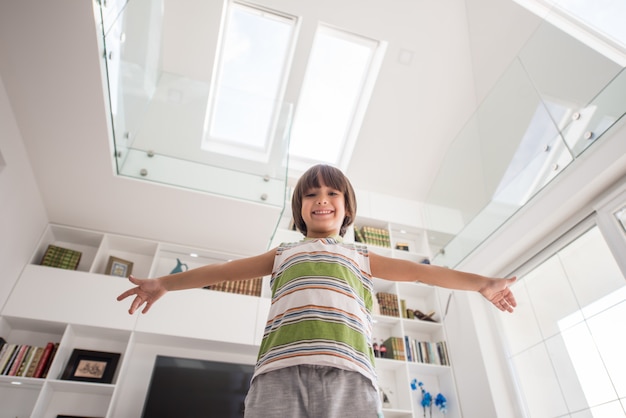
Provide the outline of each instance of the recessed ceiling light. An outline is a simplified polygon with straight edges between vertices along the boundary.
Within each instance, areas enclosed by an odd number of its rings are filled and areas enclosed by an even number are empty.
[[[398,61],[400,64],[408,66],[411,65],[414,56],[414,52],[405,49],[401,49],[398,56]]]

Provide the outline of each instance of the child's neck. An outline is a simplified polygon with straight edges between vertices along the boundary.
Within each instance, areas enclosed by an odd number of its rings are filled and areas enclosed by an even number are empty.
[[[305,239],[309,240],[320,239],[328,238],[341,239],[339,232],[330,232],[327,234],[317,234],[307,235],[306,234]]]

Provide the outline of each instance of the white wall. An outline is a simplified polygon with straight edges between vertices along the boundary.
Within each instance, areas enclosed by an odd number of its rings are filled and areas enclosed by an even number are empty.
[[[22,142],[21,136],[1,76],[0,78],[0,152],[5,165],[0,171],[0,263],[2,274],[0,281],[0,306],[4,305],[23,267],[27,262],[47,223],[46,212],[33,176],[31,166]]]

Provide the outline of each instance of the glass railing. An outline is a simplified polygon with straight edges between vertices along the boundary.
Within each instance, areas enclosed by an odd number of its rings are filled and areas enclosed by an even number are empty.
[[[98,9],[104,43],[107,81],[115,153],[114,158],[118,175],[240,199],[283,208],[286,190],[289,137],[293,107],[287,103],[275,103],[273,117],[264,148],[224,145],[217,151],[201,145],[208,140],[206,135],[212,66],[206,57],[215,55],[206,49],[208,43],[200,40],[200,33],[213,37],[212,45],[216,45],[222,2],[207,2],[205,12],[214,22],[199,18],[192,22],[173,22],[165,15],[164,0],[101,0]],[[197,34],[196,42],[184,42],[184,35]],[[252,121],[238,120],[239,124],[248,124]],[[169,6],[178,7],[177,3]]]
[[[626,75],[623,70],[626,54],[613,45],[603,48],[594,47],[599,43],[583,36],[567,34],[561,13],[548,8],[512,62],[451,144],[425,202],[425,221],[433,248],[443,248],[432,259],[437,264],[456,266],[554,178],[562,173],[588,148],[602,140],[603,135],[626,112]],[[221,24],[223,2],[204,1],[201,13],[187,11],[185,21],[175,21],[177,13],[165,15],[164,0],[102,0],[98,11],[105,48],[106,72],[115,152],[114,161],[119,175],[256,202],[283,208],[287,182],[288,147],[292,113],[290,104],[277,104],[273,128],[267,140],[269,146],[260,152],[224,153],[202,148],[206,130],[213,62]],[[168,2],[168,7],[185,9],[184,3]],[[533,0],[515,0],[521,3]]]
[[[604,134],[626,113],[626,74],[621,63],[556,27],[546,14],[545,20],[532,34],[514,60],[450,146],[429,193],[425,208],[426,223],[442,248],[433,258],[433,263],[455,267],[500,227],[555,177],[563,174],[571,164],[590,147],[600,142]]]

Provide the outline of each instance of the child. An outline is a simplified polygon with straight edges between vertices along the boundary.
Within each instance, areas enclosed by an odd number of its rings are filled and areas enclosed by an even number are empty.
[[[119,295],[118,300],[134,295],[129,311],[133,313],[145,303],[142,313],[146,313],[156,301],[168,291],[203,287],[220,281],[248,279],[271,274],[272,303],[254,374],[246,400],[245,413],[246,418],[303,417],[382,417],[374,366],[371,311],[373,298],[372,277],[396,281],[420,282],[453,289],[478,291],[500,310],[512,312],[517,303],[509,288],[515,279],[494,279],[435,266],[389,258],[369,252],[364,245],[342,243],[342,238],[356,217],[356,200],[351,184],[340,170],[326,165],[317,165],[305,172],[296,185],[292,201],[292,210],[296,226],[306,236],[301,242],[284,244],[263,254],[220,264],[213,264],[155,279],[128,278],[137,286]]]

